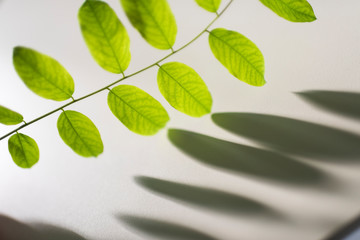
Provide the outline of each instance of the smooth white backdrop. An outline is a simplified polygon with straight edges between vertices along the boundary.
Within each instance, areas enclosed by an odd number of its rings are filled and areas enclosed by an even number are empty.
[[[323,162],[310,159],[300,159],[322,170],[336,179],[339,187],[331,191],[318,188],[290,186],[286,184],[277,184],[245,175],[233,174],[201,164],[175,148],[167,138],[167,128],[178,128],[201,133],[233,142],[256,146],[253,142],[236,136],[216,126],[208,115],[199,119],[189,117],[172,109],[158,92],[155,67],[125,81],[147,91],[164,105],[170,114],[171,120],[166,128],[153,137],[139,136],[126,129],[111,113],[107,106],[106,91],[76,104],[66,109],[78,110],[88,116],[99,128],[105,147],[104,153],[97,158],[81,158],[65,145],[58,135],[56,127],[57,113],[20,131],[34,138],[40,147],[41,159],[31,170],[20,169],[13,163],[7,149],[7,140],[0,141],[0,212],[25,223],[37,222],[55,225],[75,232],[89,239],[159,239],[127,225],[119,219],[118,215],[130,215],[168,221],[199,230],[219,239],[276,240],[315,240],[323,238],[360,212],[360,194],[358,188],[360,181],[360,163],[347,164]],[[312,23],[291,23],[277,16],[258,1],[248,0],[235,0],[230,8],[211,28],[222,27],[240,32],[257,44],[265,58],[267,84],[260,88],[250,86],[236,79],[213,57],[208,45],[206,34],[187,48],[167,60],[184,62],[195,69],[204,79],[212,94],[214,103],[212,112],[247,112],[277,115],[313,122],[360,134],[360,122],[315,108],[298,97],[293,93],[308,90],[360,91],[360,29],[360,1],[310,0],[318,20]],[[12,65],[12,48],[18,45],[30,47],[53,57],[63,64],[74,78],[76,89],[73,97],[77,98],[104,86],[121,77],[102,70],[92,58],[82,38],[77,21],[77,12],[83,1],[79,0],[53,1],[1,0],[0,5],[0,103],[23,114],[27,122],[63,104],[43,99],[28,90],[17,75]],[[172,200],[153,193],[139,186],[134,180],[134,176],[148,176],[171,181],[221,190],[256,200],[286,216],[286,221],[270,220],[261,215],[232,216]],[[195,37],[215,16],[198,7],[193,0],[168,0],[178,23],[176,49]],[[170,52],[154,49],[132,28],[117,0],[108,0],[129,32],[131,43],[132,60],[127,74],[149,65]],[[0,136],[6,133],[14,127],[0,126]],[[227,4],[224,0],[221,9]]]

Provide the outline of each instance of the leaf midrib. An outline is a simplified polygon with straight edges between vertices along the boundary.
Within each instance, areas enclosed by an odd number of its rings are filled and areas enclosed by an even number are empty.
[[[280,2],[288,8],[298,13],[311,18],[314,19],[316,19],[316,17],[314,18],[315,17],[306,13],[301,12],[297,10],[296,9],[291,7],[288,5],[282,0],[277,0]]]
[[[186,88],[171,75],[161,66],[160,67],[161,71],[162,70],[172,79],[187,93],[192,97],[190,98],[193,98],[199,105],[205,109],[205,111],[210,112],[210,109],[209,109],[205,106],[190,93]],[[190,72],[186,73],[189,74],[189,73]]]
[[[241,58],[247,62],[261,77],[263,79],[264,79],[263,75],[264,74],[260,72],[252,63],[247,60],[247,58],[246,58],[231,45],[227,42],[223,40],[211,32],[209,33],[218,39],[222,42],[224,43],[238,54],[242,57]]]
[[[50,83],[53,86],[59,90],[64,93],[68,96],[68,98],[72,97],[73,96],[69,94],[69,93],[65,91],[54,83],[54,82],[51,81],[46,77],[39,71],[38,71],[36,67],[35,67],[24,58],[21,56],[18,57],[26,64],[31,67],[32,70],[36,73],[42,78],[46,80],[46,82]],[[50,61],[52,60],[51,58]]]
[[[108,44],[112,52],[118,66],[121,72],[122,74],[123,72],[123,71],[121,67],[120,63],[118,59],[114,49],[113,50],[113,46],[112,46],[108,37],[101,23],[96,14],[96,12],[93,7],[91,2],[90,1],[88,2],[91,9],[93,13],[96,20],[96,21],[100,27],[100,28],[103,33],[105,37],[106,41]]]
[[[144,118],[145,119],[149,121],[149,122],[157,127],[161,128],[164,127],[154,122],[146,116],[141,113],[138,111],[128,103],[125,101],[112,90],[109,91],[116,96],[118,98],[125,104],[129,107],[134,111]]]
[[[20,135],[18,132],[17,135],[22,151],[25,161],[24,161],[27,167],[30,167],[30,165],[27,158],[23,145],[21,140]]]
[[[146,4],[143,4],[142,0],[136,2],[140,2],[140,3],[143,7],[147,13],[151,18],[156,25],[160,31],[161,35],[163,36],[165,40],[168,45],[169,48],[173,48],[172,47],[164,32],[163,31],[163,30],[159,24],[156,20],[154,16],[152,15],[150,10],[147,8]]]
[[[85,142],[79,134],[74,127],[72,123],[68,117],[65,111],[64,112],[63,111],[64,115],[68,121],[71,127],[79,138],[86,148],[92,155],[92,156],[96,156],[96,155]]]

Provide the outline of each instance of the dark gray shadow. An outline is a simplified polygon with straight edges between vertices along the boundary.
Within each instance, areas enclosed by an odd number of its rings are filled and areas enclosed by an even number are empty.
[[[328,177],[321,171],[313,167],[289,157],[270,151],[234,143],[222,140],[193,132],[176,129],[169,129],[168,134],[169,140],[178,148],[195,159],[210,166],[225,170],[242,175],[244,174],[263,179],[275,181],[279,183],[306,186],[312,186],[328,182]]]
[[[139,176],[134,179],[139,185],[163,197],[166,197],[173,200],[193,206],[230,215],[239,216],[245,216],[257,215],[275,217],[280,217],[280,215],[267,206],[255,200],[230,193],[218,190],[198,186],[190,185],[143,176]]]
[[[358,162],[360,155],[360,137],[352,133],[314,123],[279,116],[262,114],[248,113],[217,113],[212,115],[213,121],[219,126],[235,134],[248,138],[266,146],[274,150],[307,157],[312,157],[326,161],[330,161],[343,163],[346,161],[354,161]]]
[[[357,216],[357,217],[332,233],[332,234],[325,238],[324,240],[356,240],[360,239],[360,216]]]
[[[13,219],[7,216],[0,215],[0,239],[3,240],[50,240],[48,239],[55,240],[84,240],[86,239],[77,234],[69,230],[54,226],[46,224],[35,224],[34,226],[23,223]]]
[[[163,239],[170,240],[168,239],[187,240],[215,240],[215,238],[207,234],[194,229],[173,223],[168,222],[166,221],[162,221],[149,218],[132,216],[128,215],[124,215],[122,216],[120,215],[116,217],[122,222],[129,226],[133,229],[141,232],[145,238],[143,239],[148,239],[149,234],[150,235],[159,239]]]
[[[350,92],[328,91],[305,91],[301,92],[295,93],[303,99],[312,104],[322,109],[324,109],[340,115],[342,115],[356,119],[360,121],[360,93]]]

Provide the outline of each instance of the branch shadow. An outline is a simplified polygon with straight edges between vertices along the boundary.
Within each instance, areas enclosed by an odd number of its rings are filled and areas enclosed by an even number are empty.
[[[86,240],[86,239],[72,231],[66,229],[51,225],[42,223],[36,224],[32,224],[28,225],[23,223],[4,215],[0,215],[0,239],[3,240],[50,240],[48,239],[55,240]]]
[[[279,151],[306,157],[314,157],[320,160],[344,163],[345,162],[358,162],[360,154],[360,137],[354,134],[338,129],[329,127],[314,123],[279,116],[262,114],[248,113],[217,113],[212,115],[212,120],[219,126],[235,134],[248,138],[272,149]]]
[[[272,217],[272,219],[282,219],[281,215],[269,207],[257,201],[245,197],[222,191],[209,188],[185,184],[154,178],[143,176],[139,176],[134,178],[137,184],[146,189],[161,196],[192,206],[204,209],[234,216],[242,216],[246,215],[247,217],[257,215]]]
[[[169,140],[178,148],[195,159],[207,165],[220,169],[226,170],[241,175],[246,174],[246,175],[276,182],[288,185],[307,186],[312,186],[323,185],[329,181],[329,177],[324,173],[318,169],[294,159],[272,151],[260,149],[222,140],[193,132],[177,129],[169,129],[168,134]]]
[[[297,95],[301,98],[319,108],[327,110],[337,114],[346,116],[355,119],[360,120],[360,93],[350,92],[328,91],[315,90],[311,91],[307,91],[295,93]]]
[[[146,239],[151,235],[159,239],[167,239],[200,240],[214,240],[217,239],[205,233],[199,231],[192,228],[165,221],[157,220],[149,218],[133,216],[129,215],[117,215],[116,218],[120,221],[124,223],[133,229],[136,230],[135,233],[138,233],[138,231],[143,234]]]

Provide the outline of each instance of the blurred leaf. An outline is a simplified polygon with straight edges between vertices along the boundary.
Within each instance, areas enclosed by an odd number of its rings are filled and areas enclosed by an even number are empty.
[[[140,33],[145,40],[151,45],[156,48],[161,49],[170,49],[174,45],[176,37],[177,32],[177,28],[175,18],[166,0],[120,0],[127,16],[132,24]]]
[[[310,4],[305,0],[260,0],[263,4],[269,8],[278,15],[283,18],[290,21],[295,22],[311,22],[317,19]]]
[[[221,1],[222,0],[195,0],[199,6],[200,6],[206,10],[210,12],[214,12],[215,13],[218,9],[220,5]]]
[[[9,138],[8,143],[8,148],[13,160],[19,167],[26,168],[30,168],[39,161],[39,149],[37,144],[34,139],[26,135],[20,133],[16,133]]]
[[[15,125],[21,123],[23,120],[23,116],[20,114],[5,107],[0,105],[0,123],[7,125]]]
[[[107,3],[95,0],[87,0],[81,7],[78,14],[81,30],[86,43],[93,57],[100,66],[106,70],[113,73],[123,73],[129,65],[131,57],[130,50],[130,40],[126,30],[114,11]]]
[[[94,124],[89,118],[84,115],[80,113],[75,111],[68,110],[63,112],[59,117],[57,122],[57,126],[60,136],[63,140],[73,151],[82,156],[86,157],[97,156],[103,152],[103,145],[100,134],[98,130]]]
[[[239,33],[221,28],[218,28],[211,31],[209,35],[209,43],[212,51],[215,56],[229,71],[233,75],[240,80],[254,86],[261,86],[265,84],[264,73],[264,59],[262,54],[255,44],[243,35]]]
[[[211,112],[212,102],[212,98],[205,83],[197,73],[191,68],[183,63],[175,62],[171,62],[163,65],[159,68],[157,79],[159,88],[162,94],[171,105],[176,109],[184,113],[194,117],[199,117]]]
[[[13,61],[16,71],[27,87],[35,93],[44,98],[58,101],[62,101],[71,98],[74,91],[74,83],[72,77],[60,63],[54,59],[48,56],[29,48],[19,46],[14,48],[13,55]]]
[[[152,135],[156,133],[165,126],[169,119],[167,112],[159,102],[151,96],[142,90],[134,86],[128,85],[122,85],[112,88],[108,95],[108,104],[111,111],[129,130],[142,135]]]

